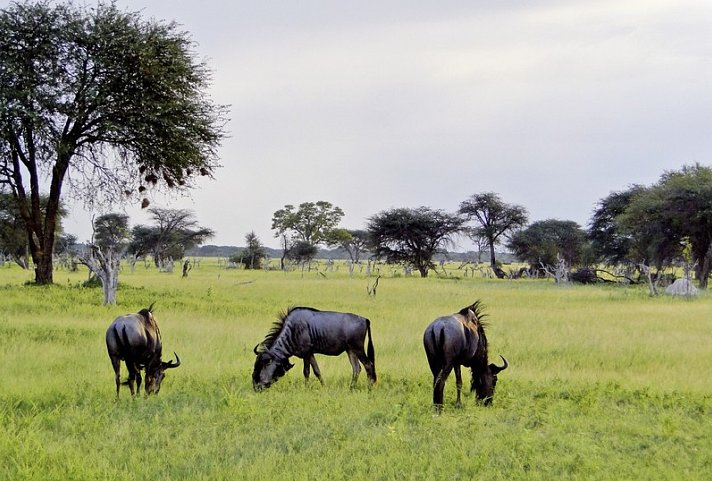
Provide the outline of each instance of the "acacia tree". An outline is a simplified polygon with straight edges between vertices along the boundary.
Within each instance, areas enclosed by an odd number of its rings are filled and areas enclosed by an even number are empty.
[[[383,258],[388,262],[412,264],[420,273],[422,277],[427,277],[430,268],[434,266],[432,259],[435,254],[451,241],[453,236],[460,232],[464,221],[461,217],[426,207],[420,207],[415,209],[407,208],[399,208],[383,211],[369,218],[367,226],[370,242],[374,249],[375,256]]]
[[[342,249],[348,254],[350,259],[353,264],[360,262],[361,255],[368,250],[369,237],[367,231],[359,229],[354,230],[346,229],[334,229],[327,240],[328,246],[337,246]]]
[[[677,257],[682,257],[682,249],[685,243],[689,241],[690,252],[699,287],[703,289],[707,287],[709,277],[712,266],[712,168],[696,164],[689,166],[685,166],[679,171],[666,172],[655,189],[660,189],[664,202],[662,207],[664,218],[669,219],[672,228],[681,238],[681,254]]]
[[[484,240],[490,249],[490,263],[491,267],[498,277],[503,277],[504,273],[497,267],[495,255],[495,247],[509,234],[524,226],[528,220],[528,213],[524,207],[503,202],[497,193],[487,192],[488,193],[475,194],[460,204],[459,213],[469,221],[475,221],[477,225],[467,231],[468,235],[477,241]]]
[[[293,262],[302,266],[302,271],[306,265],[309,264],[313,258],[317,255],[318,251],[317,247],[313,244],[302,240],[297,240],[291,247],[288,252],[286,257]]]
[[[52,255],[61,199],[64,190],[89,205],[115,203],[139,197],[147,185],[172,189],[187,189],[196,175],[210,175],[217,166],[216,150],[224,134],[226,107],[214,104],[205,93],[210,81],[210,72],[204,62],[196,60],[191,38],[174,23],[142,20],[138,13],[120,11],[114,3],[85,6],[26,1],[12,3],[0,12],[0,185],[12,194],[24,223],[30,251],[36,267],[35,280],[38,284],[52,283]],[[47,205],[44,211],[40,208],[40,197],[47,191]]]
[[[299,205],[297,209],[292,205],[286,205],[273,214],[271,229],[275,231],[275,236],[281,239],[283,250],[283,255],[281,260],[282,268],[284,268],[284,259],[290,257],[289,251],[299,243],[305,243],[315,248],[311,250],[300,244],[300,260],[311,251],[316,256],[316,245],[328,242],[331,233],[337,226],[345,214],[342,209],[326,201],[317,202],[306,202]]]
[[[246,269],[260,269],[262,265],[262,262],[266,255],[265,249],[256,233],[252,231],[245,235],[245,248],[235,254],[232,258],[235,262],[242,263]]]
[[[508,243],[508,248],[520,259],[526,261],[532,266],[538,268],[552,269],[563,260],[568,267],[587,261],[584,255],[587,242],[586,232],[574,221],[550,219],[535,222],[526,228],[514,234]]]
[[[186,250],[196,247],[214,235],[214,230],[199,226],[192,211],[182,209],[151,208],[149,211],[156,225],[152,226],[136,225],[132,230],[132,237],[127,250],[136,258],[152,254],[156,266],[160,267],[164,261],[182,259]]]
[[[630,204],[619,218],[620,228],[623,233],[631,237],[632,251],[640,258],[659,269],[676,261],[682,260],[684,247],[689,243],[689,249],[695,273],[700,288],[706,288],[712,265],[712,168],[697,164],[683,167],[680,171],[671,171],[664,173],[658,183],[642,191],[632,198]]]
[[[367,231],[363,230],[334,229],[329,236],[327,243],[330,246],[337,246],[344,250],[348,254],[351,261],[349,268],[350,275],[353,275],[355,264],[359,263],[361,256],[368,248],[368,244],[369,240]]]
[[[343,210],[327,201],[319,201],[315,203],[309,202],[301,203],[295,211],[294,205],[287,205],[273,214],[272,229],[277,231],[278,235],[282,232],[291,232],[295,238],[313,245],[317,245],[326,241],[330,232],[335,228],[344,216]]]
[[[588,234],[594,254],[600,259],[612,265],[637,263],[638,260],[633,258],[633,238],[622,229],[621,217],[630,206],[634,197],[642,194],[645,188],[638,185],[634,185],[625,191],[613,192],[598,202],[589,224]]]

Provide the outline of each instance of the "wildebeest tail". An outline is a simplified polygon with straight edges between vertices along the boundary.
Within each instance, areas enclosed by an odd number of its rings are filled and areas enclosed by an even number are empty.
[[[367,351],[367,356],[370,361],[375,365],[375,354],[373,345],[372,340],[370,325],[370,320],[366,319],[367,329],[368,338]]]
[[[113,328],[113,338],[115,343],[118,350],[118,354],[125,360],[131,355],[131,344],[127,333],[126,326],[124,326],[120,329],[116,324]]]
[[[126,327],[124,326],[122,330],[121,341],[121,351],[125,356],[127,352],[130,348],[130,342],[126,331]]]

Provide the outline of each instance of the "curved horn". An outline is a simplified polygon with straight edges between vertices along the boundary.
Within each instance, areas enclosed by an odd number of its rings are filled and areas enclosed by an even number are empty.
[[[258,344],[254,347],[253,351],[255,355],[259,355],[259,351],[258,353],[257,349],[259,346],[259,344]]]
[[[176,359],[176,360],[175,364],[172,360],[166,363],[164,361],[163,366],[165,369],[178,367],[182,364],[181,363],[179,356],[174,351],[174,355]]]
[[[505,364],[501,367],[494,364],[490,364],[490,368],[494,375],[504,370],[508,367],[508,361],[501,354],[500,356]]]
[[[148,308],[147,310],[150,312],[152,312],[152,310],[155,304],[155,300]]]

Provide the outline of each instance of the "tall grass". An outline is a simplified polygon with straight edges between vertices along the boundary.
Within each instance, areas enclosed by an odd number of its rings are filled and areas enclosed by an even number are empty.
[[[387,479],[712,479],[712,332],[709,316],[712,300],[706,292],[697,300],[648,297],[646,289],[631,287],[556,287],[546,281],[504,281],[475,278],[381,278],[376,298],[365,292],[373,280],[340,272],[316,273],[224,270],[207,259],[186,278],[139,267],[135,273],[122,272],[117,306],[101,306],[101,290],[80,287],[87,273],[56,272],[54,287],[24,285],[31,275],[13,266],[0,269],[0,480],[80,480]],[[351,371],[346,357],[318,357],[326,387],[313,380],[305,386],[300,363],[269,390],[257,394],[251,389],[252,347],[262,340],[279,311],[293,304],[355,312],[371,318],[379,383],[369,392],[364,374],[355,390],[349,390]],[[478,406],[469,395],[463,409],[454,408],[454,378],[447,383],[445,413],[437,417],[430,406],[432,380],[422,347],[422,331],[433,318],[455,311],[479,298],[486,306],[492,362],[501,352],[511,364],[501,375],[493,407]],[[115,402],[113,376],[103,341],[106,326],[119,314],[135,311],[155,301],[155,314],[164,336],[164,358],[176,350],[184,365],[169,372],[159,396],[131,399],[126,389]]]

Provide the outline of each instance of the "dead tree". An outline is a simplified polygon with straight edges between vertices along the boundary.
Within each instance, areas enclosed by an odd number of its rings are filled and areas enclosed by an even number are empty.
[[[103,290],[103,301],[104,305],[116,305],[116,294],[118,287],[118,276],[120,268],[120,255],[109,248],[105,252],[97,245],[91,243],[89,253],[79,257],[80,263],[87,266],[92,273],[100,280]]]
[[[551,277],[555,280],[555,284],[560,285],[565,284],[569,282],[569,273],[568,266],[565,259],[561,258],[559,254],[557,254],[557,263],[553,266],[545,264],[540,262],[541,267],[547,276]]]
[[[648,283],[651,298],[658,295],[658,283],[660,282],[661,276],[659,275],[653,276],[651,268],[642,261],[639,265],[640,271],[646,276]]]
[[[367,292],[369,296],[373,295],[375,297],[377,292],[376,291],[378,286],[379,280],[382,276],[378,275],[373,285],[371,286],[367,286]]]

